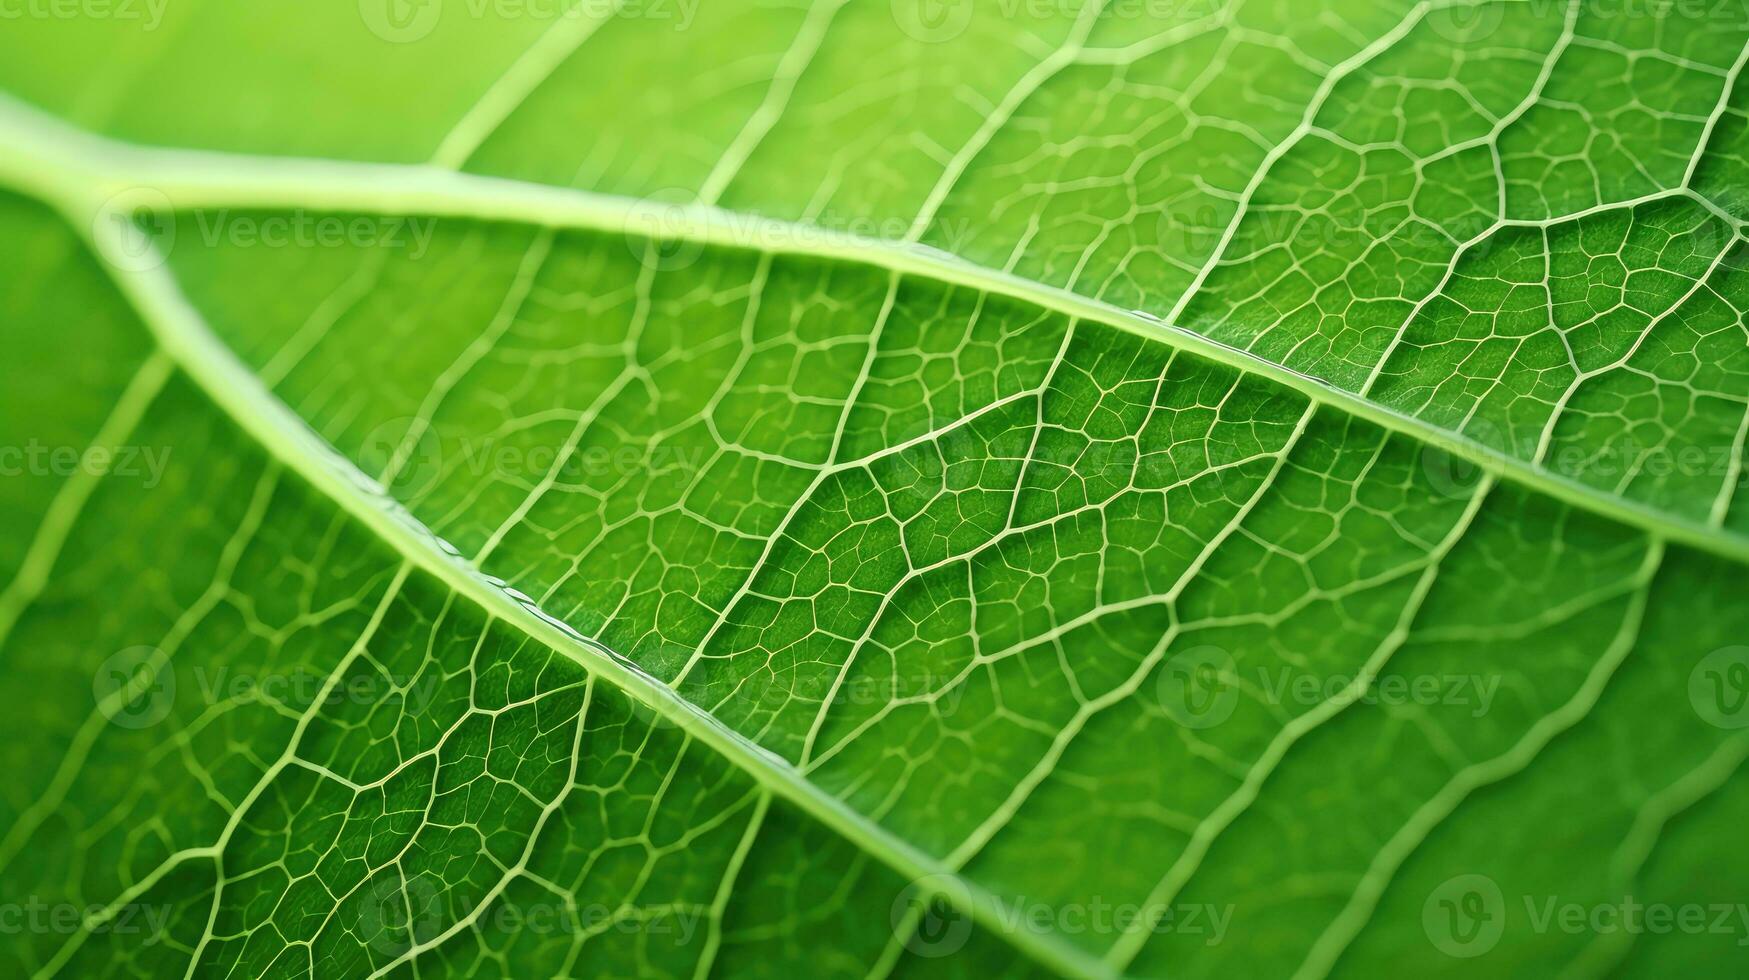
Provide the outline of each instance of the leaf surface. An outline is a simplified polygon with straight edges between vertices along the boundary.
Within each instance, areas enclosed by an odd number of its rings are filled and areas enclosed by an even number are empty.
[[[7,332],[0,437],[15,462],[0,483],[0,645],[6,658],[0,875],[19,923],[0,954],[19,975],[369,976],[958,975],[1314,976],[1426,973],[1720,975],[1743,966],[1742,853],[1724,844],[1743,808],[1749,609],[1730,599],[1749,559],[1749,506],[1740,492],[1749,415],[1743,9],[1619,11],[1585,3],[1136,5],[576,5],[430,4],[173,5],[127,17],[26,18],[0,38],[0,307]],[[1632,903],[1705,914],[1703,929],[1599,926]]]

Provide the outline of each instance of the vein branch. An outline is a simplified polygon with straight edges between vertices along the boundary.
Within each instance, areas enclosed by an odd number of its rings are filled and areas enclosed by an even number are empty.
[[[535,602],[510,595],[410,514],[400,502],[326,442],[261,382],[211,331],[161,263],[140,262],[139,246],[117,221],[88,222],[92,244],[163,350],[204,390],[213,402],[272,456],[346,511],[408,562],[529,637],[565,655],[703,743],[762,785],[908,879],[952,880],[965,914],[1040,964],[1072,977],[1107,977],[1113,974],[1103,963],[1052,934],[1005,928],[1004,910],[997,896],[947,870],[946,866],[815,785],[791,765],[743,737],[628,660],[543,611]]]
[[[658,228],[664,238],[769,255],[795,255],[864,265],[1024,302],[1045,310],[1121,329],[1292,389],[1314,402],[1367,421],[1469,462],[1495,477],[1679,544],[1749,565],[1749,536],[1633,501],[1316,378],[1169,323],[1145,311],[1126,310],[1070,290],[976,264],[926,245],[880,239],[696,204],[670,204],[459,172],[433,166],[284,158],[134,146],[80,131],[18,102],[0,95],[0,184],[38,197],[62,210],[76,228],[90,228],[117,195],[131,192],[179,211],[212,208],[300,209],[394,216],[416,215],[528,224],[645,237]],[[1680,197],[1705,202],[1690,188],[1677,188],[1616,205],[1641,204]]]

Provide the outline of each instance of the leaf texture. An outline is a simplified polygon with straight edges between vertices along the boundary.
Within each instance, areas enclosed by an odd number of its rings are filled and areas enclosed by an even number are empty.
[[[1731,844],[1746,796],[1749,506],[1740,491],[1749,419],[1747,9],[1740,4],[1470,3],[842,3],[385,4],[370,0],[22,17],[0,40],[0,315],[7,354],[0,394],[0,654],[3,658],[0,959],[17,976],[1066,976],[1735,975],[1746,963],[1748,857]]]

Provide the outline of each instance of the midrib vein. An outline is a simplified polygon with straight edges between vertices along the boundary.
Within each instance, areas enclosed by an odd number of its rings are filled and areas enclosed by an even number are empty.
[[[465,559],[334,448],[274,394],[208,327],[163,265],[131,260],[116,223],[82,221],[83,208],[65,212],[89,241],[160,346],[232,420],[272,456],[301,477],[405,559],[496,618],[579,663],[584,669],[612,684],[717,753],[775,795],[781,797],[907,879],[953,882],[943,900],[957,900],[968,916],[1036,961],[1067,976],[1104,978],[1115,975],[1096,958],[1050,934],[1012,928],[1001,900],[807,780],[795,767],[753,743],[607,647],[543,612],[534,602],[515,597]]]
[[[1053,934],[1013,928],[1003,901],[823,790],[782,759],[750,741],[604,645],[581,634],[487,576],[421,522],[290,409],[210,329],[161,262],[142,262],[136,250],[129,256],[118,224],[99,219],[111,195],[141,183],[116,176],[98,165],[104,155],[89,148],[115,149],[124,155],[135,151],[54,125],[53,138],[88,144],[81,154],[39,153],[44,146],[0,139],[0,182],[57,208],[97,254],[169,359],[188,374],[226,415],[274,457],[367,528],[378,539],[451,590],[540,643],[566,655],[725,758],[775,796],[783,798],[910,882],[953,883],[937,891],[936,899],[959,906],[972,920],[1038,963],[1068,977],[1109,978],[1116,975],[1104,963]],[[10,134],[14,104],[0,94],[0,134]]]
[[[180,211],[210,208],[293,209],[398,216],[448,217],[642,236],[650,229],[662,229],[662,237],[717,247],[848,262],[1020,301],[1062,315],[1117,328],[1284,386],[1320,405],[1359,418],[1461,459],[1500,479],[1670,541],[1749,565],[1749,536],[1682,517],[1588,485],[1271,361],[1137,311],[978,264],[925,245],[873,238],[703,205],[674,205],[420,165],[291,158],[139,146],[91,134],[0,94],[0,183],[54,204],[83,228],[118,194],[140,190]],[[1684,196],[1680,189],[1655,196]]]

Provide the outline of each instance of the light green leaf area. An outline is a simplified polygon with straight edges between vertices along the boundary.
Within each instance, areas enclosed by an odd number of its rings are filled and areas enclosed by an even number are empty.
[[[156,3],[28,7],[0,32],[0,659],[0,972],[8,976],[366,977],[1739,975],[1749,964],[1744,758],[1749,751],[1749,496],[1741,492],[1749,421],[1749,9],[1738,3],[841,2],[758,4],[719,0]]]

